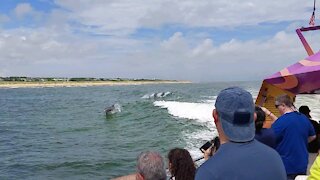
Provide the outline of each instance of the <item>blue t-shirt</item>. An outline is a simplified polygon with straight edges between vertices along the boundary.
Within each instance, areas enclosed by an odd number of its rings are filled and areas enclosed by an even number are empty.
[[[300,113],[296,112],[292,112],[284,114],[280,117],[272,124],[272,128],[276,135],[276,149],[280,155],[282,159],[286,169],[287,174],[302,174],[306,173],[308,162],[308,152],[307,148],[308,142],[308,137],[315,135],[314,129],[312,125],[309,120],[305,116]]]
[[[198,180],[224,180],[222,179],[231,180],[286,180],[287,178],[284,166],[279,155],[276,151],[269,147],[255,140],[249,142],[243,143],[239,143],[229,142],[221,145],[218,151],[209,159],[200,166],[197,170],[195,179]]]
[[[269,128],[270,129],[263,128],[258,132],[257,131],[255,135],[255,139],[256,139],[260,142],[267,145],[272,148],[276,148],[276,137],[274,132],[273,129]]]

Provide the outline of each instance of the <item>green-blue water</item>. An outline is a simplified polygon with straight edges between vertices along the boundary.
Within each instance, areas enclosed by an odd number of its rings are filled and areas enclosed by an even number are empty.
[[[165,157],[170,148],[177,147],[187,148],[195,158],[201,154],[198,148],[206,141],[213,137],[215,130],[211,116],[211,112],[216,96],[221,89],[235,85],[243,87],[256,96],[259,90],[260,82],[250,82],[240,83],[184,84],[169,84],[126,86],[74,87],[0,89],[0,179],[107,179],[135,172],[136,156],[142,151],[151,150],[159,151]],[[121,104],[121,112],[105,117],[104,108],[115,103]],[[307,102],[311,108],[316,108],[320,98],[316,95],[307,95],[302,98],[303,103]],[[151,93],[170,92],[166,97],[158,98],[147,98]]]

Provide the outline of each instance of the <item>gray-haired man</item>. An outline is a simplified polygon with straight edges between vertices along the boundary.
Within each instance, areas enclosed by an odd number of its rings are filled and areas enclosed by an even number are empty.
[[[164,163],[164,161],[162,157],[159,153],[155,152],[147,151],[148,152],[144,152],[139,155],[137,161],[137,173],[136,178],[139,180],[166,180],[166,173]]]
[[[140,153],[140,154],[137,159],[137,171],[135,174],[131,174],[129,175],[116,178],[113,180],[166,180],[166,173],[165,168],[164,161],[162,157],[158,152],[147,151]]]

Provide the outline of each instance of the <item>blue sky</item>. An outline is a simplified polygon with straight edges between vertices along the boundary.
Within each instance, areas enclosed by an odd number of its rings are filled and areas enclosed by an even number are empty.
[[[70,0],[1,0],[0,5],[0,76],[18,76],[103,77],[150,78],[188,80],[199,82],[245,80],[259,80],[307,56],[295,33],[295,29],[307,25],[312,11],[313,2],[293,0],[285,0],[281,2],[263,2],[256,0],[236,0],[232,2],[228,2],[221,0],[208,1],[176,0],[156,0],[148,3],[142,0],[127,0],[111,1],[97,0],[93,1],[85,0],[74,1]],[[316,40],[317,35],[313,35],[311,40],[314,45],[320,44]]]

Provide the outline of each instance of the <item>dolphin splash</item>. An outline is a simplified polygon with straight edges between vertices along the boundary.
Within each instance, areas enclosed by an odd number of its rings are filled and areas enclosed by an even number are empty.
[[[163,92],[148,94],[146,94],[141,98],[144,99],[159,98],[163,98],[167,96],[172,94],[172,93],[168,91],[169,92]]]
[[[121,105],[117,103],[114,104],[110,106],[105,108],[105,110],[104,110],[106,115],[113,115],[113,114],[121,112]]]

